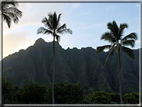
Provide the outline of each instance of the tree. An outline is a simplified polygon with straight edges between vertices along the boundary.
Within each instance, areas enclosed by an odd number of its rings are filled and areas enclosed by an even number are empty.
[[[8,104],[13,102],[14,100],[14,85],[10,82],[5,80],[5,79],[3,76],[2,83],[2,99],[4,104]]]
[[[56,95],[55,99],[56,103],[61,104],[75,104],[80,103],[83,101],[84,91],[83,85],[82,87],[80,83],[73,84],[66,81],[62,83],[56,82],[55,81],[54,87],[55,85],[54,89],[55,87],[54,91],[55,89],[55,97]],[[50,86],[47,91],[45,95],[44,96],[45,101],[47,99],[48,102],[46,103],[51,103],[52,101],[52,94],[51,96],[52,92],[52,86]]]
[[[131,92],[131,93],[123,95],[123,97],[126,101],[127,103],[132,104],[139,104],[139,93],[133,92]]]
[[[4,0],[6,1],[2,1],[0,5],[2,6],[0,6],[1,8],[1,14],[3,18],[6,22],[9,28],[10,28],[11,24],[11,20],[12,18],[14,23],[18,23],[19,19],[22,15],[22,12],[16,8],[16,7],[18,3],[16,1],[12,0]]]
[[[111,98],[109,94],[104,92],[105,91],[99,91],[101,92],[97,91],[95,92],[91,95],[91,101],[95,102],[96,103],[109,104],[111,103]]]
[[[45,16],[45,18],[43,18],[42,22],[47,28],[47,29],[43,27],[41,27],[37,30],[37,34],[41,33],[46,34],[51,34],[53,37],[53,75],[52,80],[53,78],[52,83],[52,101],[54,105],[54,79],[55,65],[55,37],[57,41],[57,43],[59,43],[60,37],[58,34],[68,33],[72,34],[72,30],[66,28],[66,24],[60,25],[60,20],[61,14],[59,14],[58,18],[56,12],[52,13],[54,14],[50,13],[48,15],[48,20]]]
[[[21,100],[24,104],[25,103],[40,104],[45,103],[44,100],[44,95],[46,92],[47,88],[45,84],[43,85],[39,85],[38,83],[31,81],[30,80],[29,84],[23,85],[21,89],[22,97],[21,95]]]
[[[111,55],[113,55],[114,51],[114,48],[118,54],[118,58],[119,70],[119,86],[120,96],[120,100],[121,104],[123,104],[122,95],[122,90],[121,83],[122,85],[121,81],[122,82],[121,74],[122,76],[121,72],[121,68],[120,55],[120,50],[121,50],[125,53],[132,59],[136,58],[135,57],[133,52],[134,51],[129,48],[128,48],[124,46],[129,46],[134,47],[135,43],[135,41],[137,38],[136,32],[135,34],[134,32],[127,35],[128,36],[123,37],[123,32],[125,28],[128,28],[128,25],[124,23],[122,24],[120,24],[119,28],[115,21],[111,22],[113,23],[109,22],[107,25],[107,26],[110,31],[111,32],[106,32],[101,36],[101,40],[103,39],[111,43],[111,45],[106,45],[97,47],[97,53],[99,53],[103,51],[105,49],[109,49],[110,51],[105,61],[105,66],[106,64],[106,62]]]
[[[111,93],[109,94],[111,98],[111,101],[114,103],[120,103],[120,94],[118,93]]]

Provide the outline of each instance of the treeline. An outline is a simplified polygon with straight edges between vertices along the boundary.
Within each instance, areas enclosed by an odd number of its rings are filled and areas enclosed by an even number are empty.
[[[120,98],[118,93],[107,93],[103,91],[98,91],[85,95],[84,89],[81,85],[80,83],[74,84],[70,83],[66,81],[66,82],[61,83],[57,82],[54,84],[54,88],[55,102],[57,104],[119,104],[120,102]],[[18,86],[14,86],[11,82],[5,80],[5,78],[3,78],[2,83],[2,98],[3,104],[51,104],[52,102],[52,83],[50,87],[46,87],[46,85],[39,85],[38,83],[31,81],[30,80],[29,84],[23,85],[20,89]],[[123,95],[123,99],[125,104],[138,104],[139,102],[139,93],[133,92],[128,94]]]

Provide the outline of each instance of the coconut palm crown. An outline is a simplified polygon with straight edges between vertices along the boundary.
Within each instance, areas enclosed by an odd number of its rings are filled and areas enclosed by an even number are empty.
[[[1,9],[1,14],[3,18],[6,22],[9,28],[10,28],[11,24],[11,22],[12,18],[14,23],[18,23],[20,17],[22,17],[22,12],[15,7],[19,4],[15,1],[13,0],[4,0],[6,1],[2,1],[0,5],[1,5],[0,8],[1,6],[0,11]]]
[[[136,58],[135,57],[133,53],[133,50],[129,49],[131,48],[124,47],[127,46],[134,47],[135,43],[135,40],[137,40],[137,36],[135,32],[134,34],[134,32],[127,35],[128,36],[122,37],[124,36],[123,33],[125,28],[128,28],[128,25],[126,23],[120,24],[119,28],[115,21],[111,22],[113,23],[109,22],[107,25],[107,26],[110,31],[111,32],[106,32],[101,36],[101,40],[103,40],[107,41],[111,43],[111,45],[106,45],[97,47],[97,53],[99,53],[103,51],[105,49],[109,49],[110,51],[105,61],[105,66],[108,59],[112,54],[113,56],[114,50],[115,49],[117,53],[120,49],[125,53],[132,59]]]
[[[54,12],[54,14],[49,13],[48,16],[48,20],[45,16],[45,18],[43,18],[42,23],[44,23],[45,27],[46,27],[48,28],[41,27],[38,29],[37,34],[41,33],[46,34],[51,34],[53,37],[53,41],[55,41],[55,37],[57,41],[59,44],[60,36],[58,34],[68,33],[72,34],[72,30],[68,29],[67,30],[66,24],[60,25],[60,20],[61,14],[59,14],[58,18],[56,12]]]
[[[120,54],[120,50],[121,50],[125,53],[132,59],[136,58],[135,57],[133,52],[134,51],[129,48],[125,47],[126,46],[134,47],[135,43],[135,40],[137,40],[137,36],[135,32],[134,34],[134,32],[127,35],[128,36],[122,37],[124,36],[123,33],[125,28],[128,28],[128,25],[124,23],[122,24],[120,24],[119,28],[115,21],[111,22],[113,23],[109,22],[107,25],[107,26],[110,31],[111,32],[106,32],[101,36],[101,40],[103,39],[111,43],[111,45],[109,45],[101,46],[97,47],[97,53],[99,53],[103,51],[105,49],[109,49],[110,51],[105,61],[105,66],[106,64],[106,63],[109,57],[114,54],[114,48],[117,51],[118,55],[119,72],[119,85],[120,99],[120,103],[123,104],[122,95],[122,78],[121,69]]]

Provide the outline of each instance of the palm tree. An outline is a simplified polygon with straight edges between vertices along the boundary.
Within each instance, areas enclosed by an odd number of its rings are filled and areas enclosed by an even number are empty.
[[[43,18],[42,23],[44,23],[44,24],[47,28],[47,29],[43,27],[41,27],[37,30],[37,34],[41,33],[46,34],[51,34],[53,37],[53,75],[52,80],[53,78],[52,83],[52,101],[54,105],[54,79],[55,65],[55,38],[57,41],[57,43],[59,43],[60,37],[58,34],[68,33],[72,34],[72,30],[66,28],[66,24],[60,25],[60,20],[61,14],[58,15],[58,19],[57,16],[56,12],[52,13],[54,14],[49,13],[48,16],[48,20],[45,16],[45,18]]]
[[[113,23],[109,22],[107,25],[107,26],[110,31],[111,32],[106,32],[101,36],[101,40],[103,39],[111,43],[111,45],[109,45],[101,46],[97,47],[97,53],[99,53],[103,51],[105,49],[109,49],[110,51],[105,61],[105,66],[108,59],[112,54],[113,56],[114,50],[115,49],[118,54],[118,58],[119,70],[119,83],[120,99],[120,103],[123,104],[122,95],[122,88],[121,83],[122,85],[121,70],[120,54],[120,50],[121,50],[125,53],[132,59],[136,58],[135,57],[133,53],[133,52],[134,51],[129,48],[128,48],[124,46],[129,46],[134,47],[135,43],[135,41],[137,38],[137,37],[136,33],[132,32],[134,33],[131,33],[124,37],[123,32],[125,28],[128,28],[128,25],[124,23],[122,24],[120,24],[119,28],[115,21],[111,22]]]
[[[22,15],[22,12],[16,8],[17,2],[13,0],[5,0],[7,1],[2,1],[0,5],[2,6],[0,6],[1,8],[1,14],[3,18],[6,22],[9,28],[10,28],[11,24],[11,19],[13,19],[14,23],[18,23],[19,19]]]

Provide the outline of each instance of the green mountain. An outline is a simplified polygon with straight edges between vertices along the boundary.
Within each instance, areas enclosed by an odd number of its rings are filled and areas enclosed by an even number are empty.
[[[68,81],[72,83],[76,83],[80,81],[86,90],[86,92],[98,91],[115,92],[119,92],[119,78],[118,72],[119,74],[118,63],[118,56],[116,52],[115,52],[113,56],[111,56],[107,62],[106,67],[105,65],[105,60],[108,54],[108,52],[103,52],[99,54],[96,53],[96,50],[90,47],[78,49],[77,48],[69,49],[69,48],[65,50],[61,46],[56,43],[56,52],[55,63],[56,61],[55,70],[55,81],[61,82],[66,81]],[[3,75],[7,81],[11,81],[13,84],[21,87],[23,84],[27,84],[30,80],[38,82],[39,84],[43,84],[45,83],[48,87],[51,82],[52,82],[53,54],[53,43],[51,42],[48,43],[43,40],[41,38],[37,40],[33,46],[31,46],[25,50],[20,50],[20,51],[8,56],[3,59]],[[123,80],[122,89],[124,93],[137,92],[139,91],[139,49],[135,50],[134,49],[135,58],[136,59],[132,60],[125,54],[121,52],[121,62],[122,74]]]

